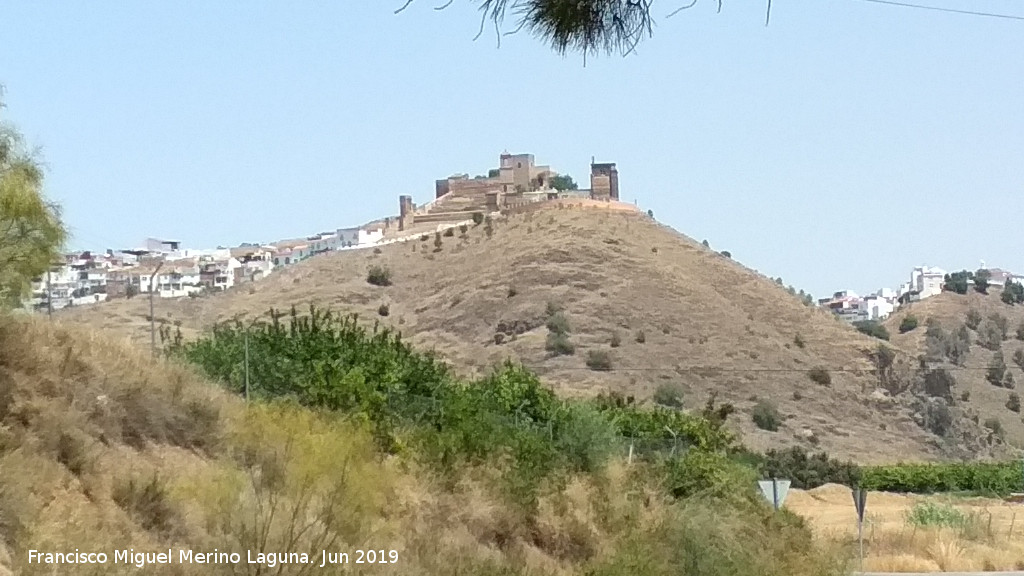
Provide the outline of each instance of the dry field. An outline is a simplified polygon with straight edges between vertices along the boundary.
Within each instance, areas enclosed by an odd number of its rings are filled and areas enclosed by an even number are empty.
[[[865,557],[864,570],[871,572],[955,572],[1024,570],[1024,505],[982,498],[967,499],[948,496],[914,496],[872,492],[868,495],[864,529]],[[810,491],[792,491],[785,501],[786,507],[808,519],[820,538],[854,545],[857,536],[856,515],[850,489],[836,485],[827,485]]]
[[[1014,352],[1024,349],[1024,341],[1017,338],[1016,331],[1024,322],[1024,306],[1011,306],[1000,302],[1001,287],[991,287],[987,296],[971,290],[966,296],[948,292],[914,303],[887,320],[886,324],[890,332],[893,343],[916,354],[924,352],[926,323],[929,318],[937,318],[948,333],[964,322],[970,309],[977,310],[983,319],[996,313],[1007,319],[1008,335],[1001,347],[1007,369],[1012,373],[1017,384],[1016,393],[1020,394],[1024,379],[1024,371],[1013,360]],[[986,379],[986,370],[995,353],[977,344],[977,334],[972,331],[970,352],[963,368],[950,368],[957,382],[956,400],[974,411],[982,423],[993,417],[999,421],[1009,443],[1024,447],[1024,423],[1020,413],[1008,410],[1007,403],[1012,390],[993,386]],[[914,315],[919,322],[919,328],[901,335],[898,329],[905,316]]]
[[[565,395],[589,395],[611,390],[647,399],[663,383],[679,384],[685,391],[684,404],[690,408],[702,405],[713,391],[740,410],[734,421],[754,450],[799,444],[869,463],[938,458],[944,454],[938,438],[918,427],[907,408],[870,398],[878,383],[867,356],[878,344],[824,312],[806,307],[770,279],[637,212],[575,206],[516,214],[496,219],[490,235],[486,224],[442,237],[439,249],[433,234],[420,241],[385,246],[380,249],[329,253],[277,272],[265,280],[206,297],[156,302],[156,319],[191,339],[214,323],[238,316],[253,318],[272,308],[305,310],[312,303],[396,327],[417,346],[435,349],[466,375],[480,374],[508,356],[522,361]],[[86,324],[139,346],[149,346],[148,299],[139,297],[56,313],[62,321]],[[545,350],[547,303],[564,307],[576,354],[551,357]],[[749,413],[760,399],[776,404],[784,420],[776,433],[755,428]],[[392,271],[392,286],[378,287],[366,283],[369,266],[384,266]],[[585,363],[590,351],[610,354],[612,370],[594,372]],[[816,366],[830,370],[831,384],[812,383],[807,372]],[[388,316],[379,316],[381,305],[387,305]]]

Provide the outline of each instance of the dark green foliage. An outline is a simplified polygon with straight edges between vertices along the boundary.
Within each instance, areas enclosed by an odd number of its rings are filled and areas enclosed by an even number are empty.
[[[706,239],[702,241],[702,245],[706,248],[710,248],[710,244],[709,243]]]
[[[991,274],[989,270],[985,269],[980,269],[975,272],[974,277],[975,290],[980,293],[987,294],[988,287],[990,286]]]
[[[613,364],[610,355],[607,351],[601,350],[590,350],[587,354],[586,363],[587,367],[595,371],[611,371]]]
[[[782,417],[777,408],[771,403],[764,401],[758,401],[754,407],[752,413],[752,420],[758,428],[768,431],[777,431],[782,421]]]
[[[961,271],[945,275],[944,281],[943,290],[947,291],[951,291],[962,295],[968,292],[970,281],[973,280],[973,273],[966,271]]]
[[[899,327],[900,334],[910,332],[918,327],[918,319],[912,315],[908,315],[903,318]]]
[[[1001,351],[997,351],[989,364],[986,373],[986,380],[991,384],[998,387],[1002,387],[1007,369],[1004,360],[1003,355]]]
[[[475,212],[472,214],[472,218],[474,225],[478,226],[484,222],[484,214],[481,212]]]
[[[374,265],[368,271],[367,278],[367,282],[372,285],[379,286],[390,286],[392,283],[390,270],[385,267]]]
[[[1012,361],[1022,370],[1024,370],[1024,349],[1017,348],[1014,353],[1012,357]]]
[[[953,375],[946,369],[939,368],[926,371],[923,380],[925,393],[931,397],[942,398],[951,402],[953,399],[953,390],[956,385],[956,381]]]
[[[1024,304],[1024,286],[1020,283],[1007,279],[1002,292],[1001,297],[1002,302],[1009,305]]]
[[[731,259],[732,255],[731,256],[731,252],[727,251],[721,251],[720,254],[725,257]]]
[[[646,342],[646,336],[644,331],[640,329],[637,333],[635,338],[636,342],[642,344]]]
[[[378,314],[383,317],[387,317],[390,313],[390,309],[388,304],[381,304],[378,308]]]
[[[802,349],[805,348],[806,344],[799,333],[795,335],[794,339],[794,343],[797,347]]]
[[[770,478],[790,479],[792,488],[803,489],[811,489],[830,483],[854,486],[860,481],[861,471],[854,463],[830,459],[826,453],[808,454],[802,447],[794,447],[783,451],[770,450],[758,459],[758,467],[763,477]]]
[[[453,237],[454,235],[454,228],[447,228],[443,234],[443,236],[448,237]]]
[[[815,383],[825,386],[829,386],[831,383],[831,376],[828,370],[822,367],[815,367],[808,371],[808,377]]]
[[[890,335],[886,327],[880,322],[876,320],[865,320],[852,323],[854,327],[863,334],[883,340],[888,341],[890,337]]]
[[[1019,324],[1015,332],[1015,336],[1017,340],[1024,341],[1024,322],[1020,323],[1022,324]]]
[[[613,348],[618,348],[621,344],[621,337],[618,332],[612,334],[609,345]]]
[[[647,213],[648,217],[652,218],[652,219],[654,218],[654,214],[653,210],[648,210]]]
[[[549,181],[550,187],[560,191],[573,190],[577,190],[578,186],[571,176],[566,174],[567,175],[560,175],[552,177]]]
[[[1007,401],[1006,407],[1013,412],[1020,413],[1021,409],[1021,403],[1019,394],[1015,392],[1011,392]]]

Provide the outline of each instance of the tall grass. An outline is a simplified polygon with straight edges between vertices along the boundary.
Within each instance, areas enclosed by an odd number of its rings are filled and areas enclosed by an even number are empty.
[[[0,319],[0,457],[0,567],[30,576],[53,573],[53,566],[26,565],[27,549],[178,549],[269,552],[384,548],[399,551],[400,563],[374,569],[397,575],[739,574],[796,575],[838,574],[840,568],[812,544],[811,533],[797,517],[772,512],[753,492],[752,471],[730,458],[736,440],[723,429],[725,410],[711,406],[700,414],[645,410],[614,396],[593,403],[560,400],[520,365],[506,364],[485,378],[470,382],[456,379],[443,364],[408,347],[397,334],[358,326],[354,319],[321,316],[278,318],[249,331],[251,404],[241,402],[245,334],[243,326],[223,327],[197,342],[181,343],[175,352],[217,378],[233,395],[216,391],[187,367],[143,357],[80,331],[34,320]],[[114,566],[60,566],[59,574],[255,574],[256,565]],[[616,439],[626,432],[655,442],[671,438],[677,454],[636,458],[631,465],[614,456]],[[328,568],[291,564],[270,570],[281,575],[370,573],[353,566]]]

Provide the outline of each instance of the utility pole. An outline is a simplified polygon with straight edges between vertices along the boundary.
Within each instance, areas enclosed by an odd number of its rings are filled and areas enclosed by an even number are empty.
[[[164,263],[162,259],[152,274],[150,281],[149,296],[150,312],[151,334],[151,353],[153,358],[156,357],[155,334],[154,298],[154,284],[158,274]]]

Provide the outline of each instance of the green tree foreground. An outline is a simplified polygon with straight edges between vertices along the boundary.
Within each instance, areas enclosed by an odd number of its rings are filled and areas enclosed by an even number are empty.
[[[36,158],[25,149],[22,136],[15,128],[0,118],[0,309],[17,307],[29,291],[31,280],[45,273],[54,259],[58,257],[67,237],[67,231],[61,219],[59,206],[45,199],[42,191],[43,171]]]
[[[473,0],[481,14],[480,27],[475,39],[483,34],[487,21],[491,22],[499,42],[502,36],[513,34],[525,29],[544,42],[561,55],[571,52],[581,53],[585,57],[591,54],[620,52],[623,56],[633,52],[641,40],[653,34],[654,17],[651,12],[653,0]],[[668,17],[697,5],[700,0],[681,0],[676,6],[670,6]],[[400,13],[413,4],[415,0],[404,0],[395,12]],[[434,10],[443,10],[454,4],[454,0],[448,0],[439,6],[434,6]],[[768,0],[765,3],[767,25],[772,3]],[[721,11],[724,0],[708,3]],[[511,30],[501,29],[511,22]]]

